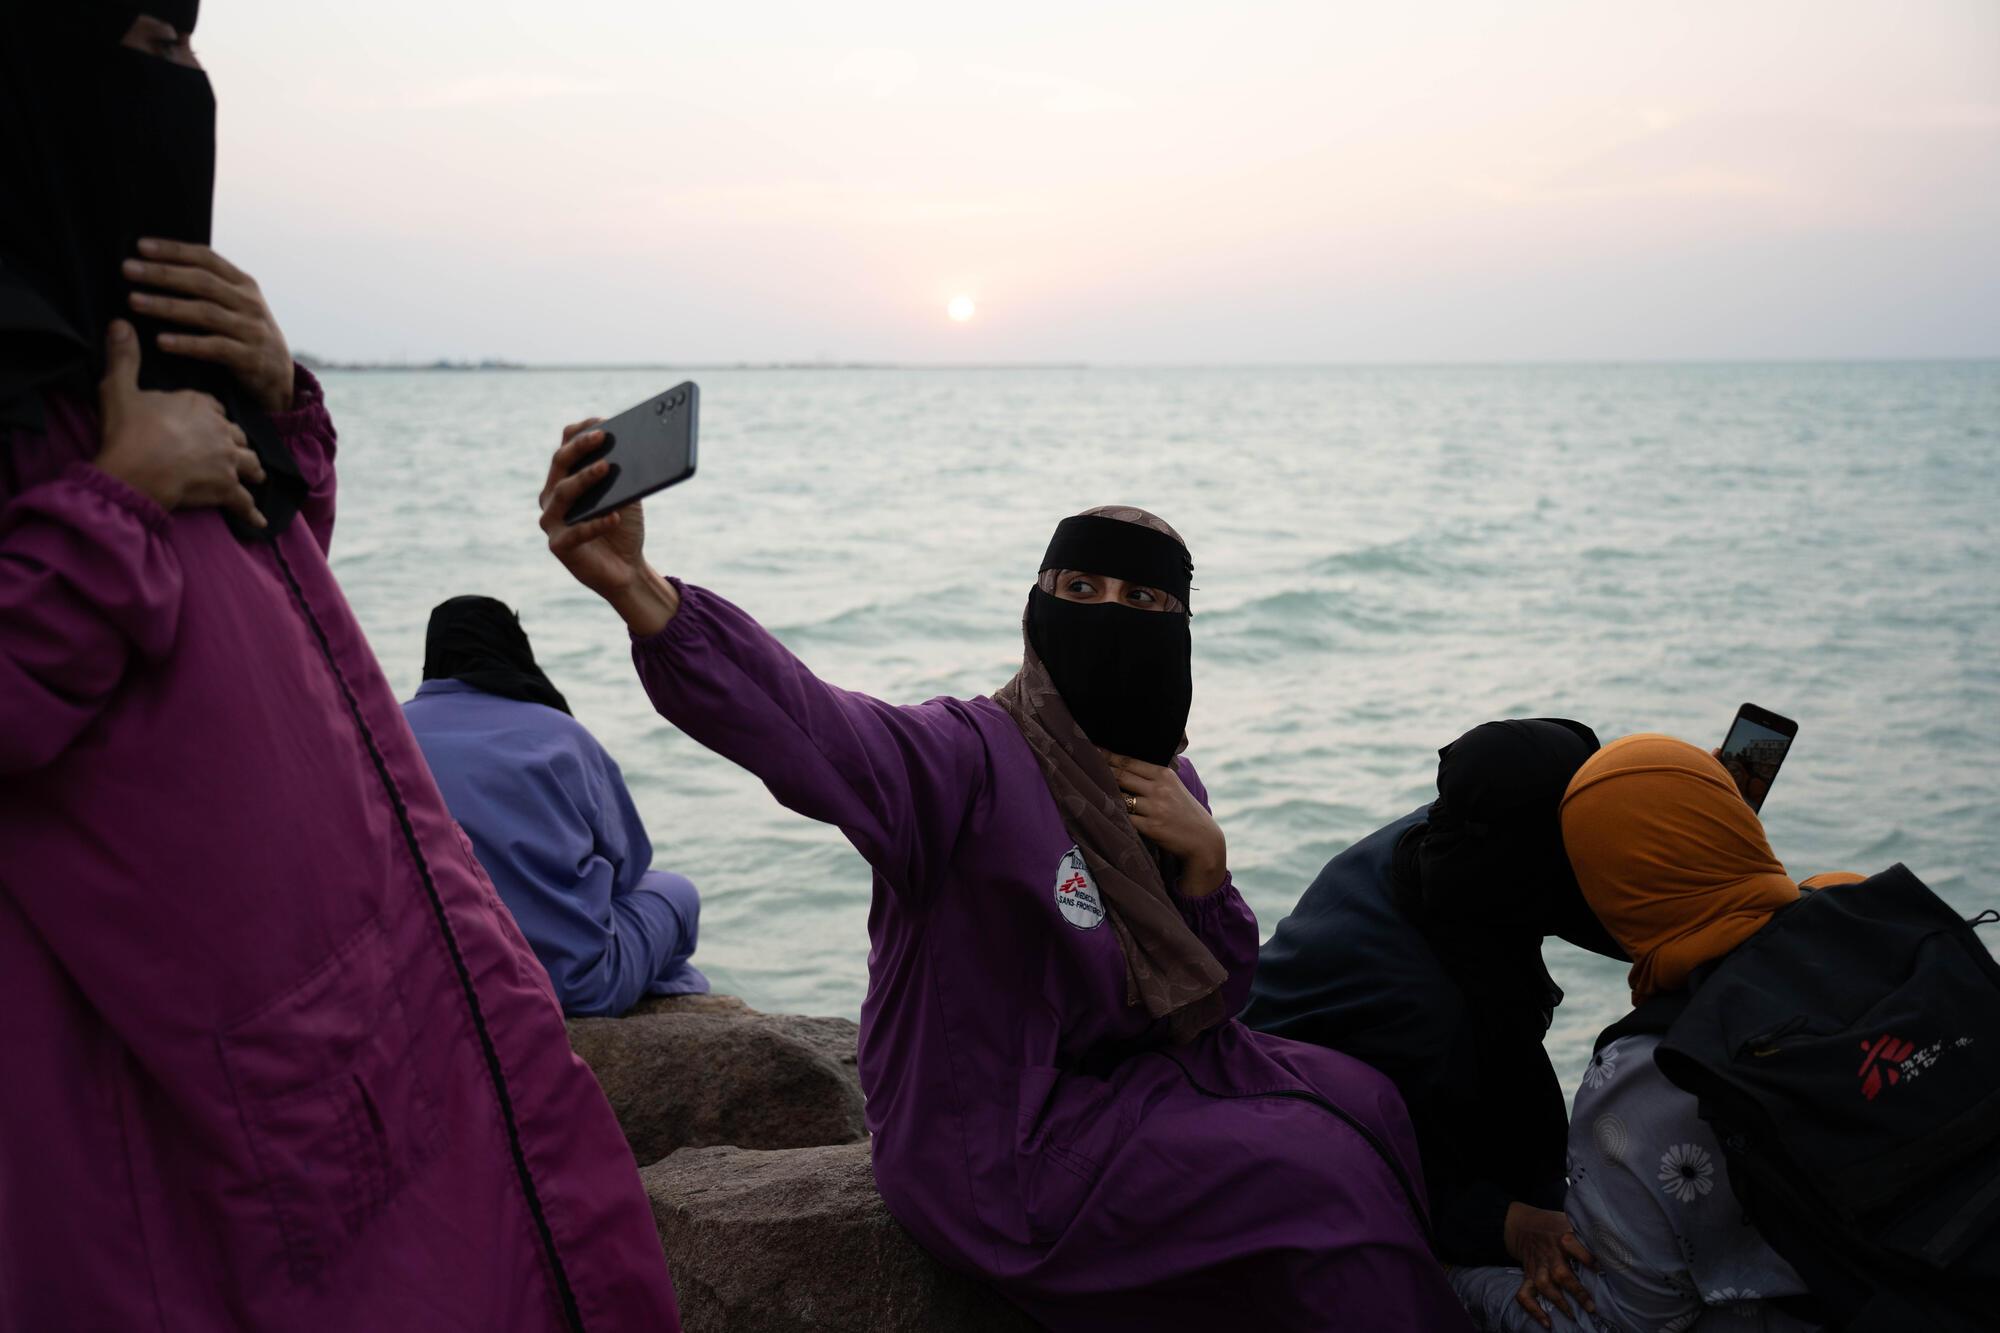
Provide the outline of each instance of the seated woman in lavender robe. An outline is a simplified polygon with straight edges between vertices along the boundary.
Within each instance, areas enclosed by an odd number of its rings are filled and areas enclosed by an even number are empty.
[[[644,996],[707,992],[708,980],[688,962],[696,944],[700,900],[693,884],[682,876],[650,868],[652,847],[615,761],[571,714],[566,700],[539,667],[516,615],[494,598],[462,595],[436,606],[428,624],[423,685],[403,709],[447,804],[550,978],[567,1015],[616,1017]]]
[[[659,711],[693,738],[758,775],[784,806],[839,827],[873,868],[869,989],[861,1014],[860,1063],[877,1185],[891,1212],[943,1263],[984,1279],[1050,1329],[1454,1330],[1466,1324],[1430,1246],[1419,1158],[1402,1102],[1389,1079],[1342,1053],[1253,1032],[1231,1017],[1247,996],[1258,943],[1255,919],[1228,877],[1225,842],[1191,762],[1179,755],[1191,697],[1188,550],[1168,525],[1138,509],[1099,510],[1062,521],[1028,594],[1023,669],[993,696],[896,706],[824,683],[743,611],[714,593],[660,577],[645,560],[638,506],[568,529],[561,517],[601,468],[566,474],[602,436],[575,426],[551,463],[541,518],[554,554],[626,619],[641,680]]]

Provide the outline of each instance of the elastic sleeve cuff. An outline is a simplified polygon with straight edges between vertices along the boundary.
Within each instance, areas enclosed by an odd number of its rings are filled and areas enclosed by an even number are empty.
[[[679,597],[679,605],[674,615],[661,630],[645,636],[630,633],[631,645],[635,655],[657,656],[670,650],[674,645],[687,642],[701,637],[704,622],[708,617],[705,603],[709,595],[703,588],[686,584],[677,577],[667,576],[666,580],[676,591]]]
[[[169,513],[150,497],[92,464],[80,461],[70,464],[57,480],[79,487],[111,507],[127,512],[154,534],[164,534],[170,517]]]
[[[305,367],[294,362],[292,406],[284,411],[272,414],[270,419],[282,435],[291,436],[307,429],[326,414],[322,387],[314,374]]]
[[[1218,923],[1225,913],[1231,899],[1238,897],[1233,886],[1233,875],[1226,872],[1224,881],[1214,891],[1199,897],[1182,896],[1177,887],[1170,890],[1170,895],[1187,923],[1199,933],[1203,927]]]

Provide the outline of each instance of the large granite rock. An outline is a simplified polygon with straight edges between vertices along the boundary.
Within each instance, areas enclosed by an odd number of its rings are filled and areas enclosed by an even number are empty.
[[[751,1009],[740,997],[721,993],[704,993],[663,996],[643,996],[628,1013],[627,1017],[654,1014],[733,1014],[754,1015],[760,1012]]]
[[[811,1045],[851,1071],[856,1070],[858,1029],[852,1020],[835,1017],[766,1014],[752,1009],[739,997],[721,994],[644,997],[627,1016],[655,1014],[708,1014],[737,1015],[768,1024]]]
[[[710,995],[649,999],[623,1018],[575,1018],[568,1023],[571,1045],[597,1075],[638,1163],[651,1163],[681,1148],[724,1144],[760,1150],[857,1142],[864,1137],[863,1105],[855,1064],[856,1027],[849,1019],[762,1015],[734,997]]]
[[[1027,1333],[1037,1326],[983,1284],[946,1269],[928,1256],[888,1213],[875,1187],[867,1142],[776,1151],[750,1151],[728,1146],[681,1150],[641,1171],[677,1290],[684,1327],[690,1333]]]

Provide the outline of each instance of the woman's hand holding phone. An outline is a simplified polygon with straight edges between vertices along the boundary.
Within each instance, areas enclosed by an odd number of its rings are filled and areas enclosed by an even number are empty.
[[[603,432],[595,429],[602,418],[592,418],[564,427],[562,444],[553,456],[541,496],[540,525],[547,537],[549,548],[578,581],[608,601],[638,637],[659,633],[679,610],[679,593],[645,561],[643,511],[637,502],[575,527],[567,525],[563,518],[587,489],[601,480],[610,465],[603,460],[572,475],[572,468],[604,442]]]

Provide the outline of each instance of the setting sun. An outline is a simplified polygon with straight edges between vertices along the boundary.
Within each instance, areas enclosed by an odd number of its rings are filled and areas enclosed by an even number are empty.
[[[966,322],[974,316],[976,309],[974,301],[968,295],[958,295],[951,298],[947,305],[947,313],[950,319],[957,322]]]

